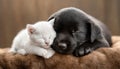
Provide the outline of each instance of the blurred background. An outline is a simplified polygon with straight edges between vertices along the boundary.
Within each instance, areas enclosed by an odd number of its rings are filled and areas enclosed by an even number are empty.
[[[19,31],[24,28],[25,28],[26,24],[31,23],[29,24],[34,23],[41,20],[47,20],[47,19],[50,15],[58,10],[63,8],[66,7],[75,7],[79,8],[89,14],[95,17],[103,22],[108,26],[112,33],[112,35],[120,35],[120,28],[119,30],[120,24],[120,0],[0,0],[0,47],[10,47],[13,39],[17,33]]]

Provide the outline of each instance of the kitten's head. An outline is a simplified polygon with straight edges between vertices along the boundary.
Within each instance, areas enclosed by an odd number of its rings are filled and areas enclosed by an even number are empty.
[[[54,20],[54,19],[50,21],[41,21],[36,23],[32,25],[31,24],[27,24],[26,29],[27,27],[28,34],[30,38],[32,41],[33,42],[39,46],[45,48],[49,48],[51,44],[52,44],[55,37],[56,37],[56,33],[53,28]]]

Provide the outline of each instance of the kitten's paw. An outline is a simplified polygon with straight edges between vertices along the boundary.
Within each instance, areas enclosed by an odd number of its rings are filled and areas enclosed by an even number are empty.
[[[92,53],[92,49],[89,47],[81,47],[77,49],[76,49],[73,54],[73,55],[78,57],[86,55],[90,53],[91,51]]]
[[[39,51],[37,55],[40,56],[45,56],[47,54],[47,50],[41,49],[43,50]]]
[[[53,54],[47,54],[43,56],[43,57],[47,59],[53,56],[51,55]]]
[[[26,55],[26,51],[24,49],[20,49],[16,51],[18,52],[17,53],[22,55]]]
[[[52,50],[51,51],[47,51],[49,52],[43,56],[43,57],[47,59],[53,56],[55,52]]]
[[[16,54],[16,50],[12,49],[11,49],[7,52],[14,54]]]

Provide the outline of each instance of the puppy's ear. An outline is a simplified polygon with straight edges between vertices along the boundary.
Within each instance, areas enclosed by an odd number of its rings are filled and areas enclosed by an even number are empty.
[[[93,22],[93,21],[89,20],[87,22],[89,24],[90,27],[89,28],[90,28],[90,40],[91,40],[91,42],[94,42],[96,40],[99,41],[100,43],[103,43],[104,45],[109,46],[109,44],[105,38],[104,33],[102,32],[102,29],[100,28],[99,23],[96,24],[96,23]],[[99,21],[98,22],[99,22]]]
[[[90,27],[88,28],[90,28],[89,33],[90,31],[90,38],[91,42],[94,42],[96,40],[104,42],[108,42],[105,40],[104,34],[103,36],[102,30],[99,26],[99,25],[95,23],[91,20],[87,20],[87,24],[88,23]]]

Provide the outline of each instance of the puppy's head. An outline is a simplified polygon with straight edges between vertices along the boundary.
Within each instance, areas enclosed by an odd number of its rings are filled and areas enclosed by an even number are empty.
[[[64,33],[59,33],[54,41],[53,45],[52,46],[53,49],[59,53],[65,54],[69,54],[73,52],[77,45],[76,44],[76,40],[71,36],[72,35],[67,32],[62,32]]]
[[[84,43],[88,41],[93,42],[98,39],[101,38],[103,38],[100,27],[93,22],[95,21],[92,21],[89,17],[89,15],[88,15],[82,11],[79,10],[75,8],[66,8],[64,9],[63,9],[57,12],[51,16],[50,16],[49,20],[52,20],[50,19],[55,18],[54,28],[57,34],[57,35],[52,46],[52,47],[55,51],[60,53],[67,54],[73,53],[73,52],[77,46],[79,46]]]

